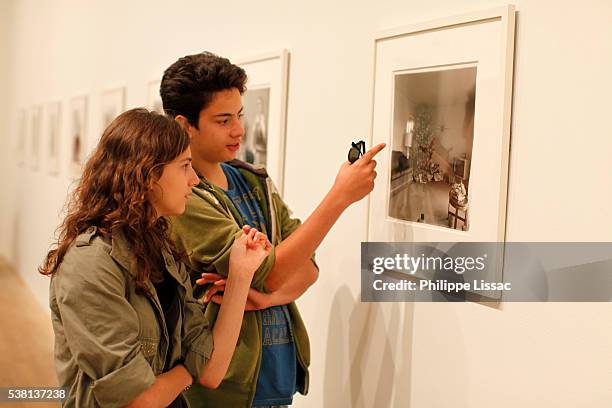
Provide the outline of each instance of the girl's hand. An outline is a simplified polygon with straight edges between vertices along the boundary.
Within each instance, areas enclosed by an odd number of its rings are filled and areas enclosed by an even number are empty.
[[[271,246],[265,235],[257,231],[257,229],[249,227],[247,232],[245,227],[241,236],[235,240],[230,253],[229,274],[237,278],[242,277],[246,277],[251,280],[255,272],[259,267],[263,261],[270,253]]]
[[[254,248],[258,244],[264,243],[266,249],[271,249],[271,244],[267,237],[267,235],[261,232],[259,232],[254,228],[248,225],[244,225],[242,228],[243,232],[249,237],[253,237],[246,243],[250,248]],[[256,231],[255,235],[250,234],[252,230]]]

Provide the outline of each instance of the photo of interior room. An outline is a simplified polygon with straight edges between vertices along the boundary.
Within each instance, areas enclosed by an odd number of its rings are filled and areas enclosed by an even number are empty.
[[[473,153],[475,90],[477,66],[462,66],[449,68],[396,74],[395,81],[393,127],[388,215],[401,220],[417,222],[467,231],[469,227],[469,202],[470,164]]]

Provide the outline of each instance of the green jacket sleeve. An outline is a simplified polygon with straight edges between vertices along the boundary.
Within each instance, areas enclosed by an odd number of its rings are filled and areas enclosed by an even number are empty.
[[[65,337],[74,359],[80,370],[92,380],[92,392],[99,405],[105,407],[120,407],[126,405],[155,383],[155,375],[140,349],[140,344],[137,338],[139,331],[139,320],[136,312],[125,297],[127,282],[124,274],[103,249],[90,247],[79,248],[73,247],[62,263],[59,272],[52,278],[52,283]]]
[[[171,218],[172,228],[172,237],[179,248],[187,253],[192,273],[198,275],[204,272],[214,272],[228,277],[230,253],[234,240],[242,234],[241,228],[227,211],[223,209],[216,199],[209,193],[205,191],[199,191],[191,196],[187,204],[185,212],[181,215]],[[275,252],[273,247],[271,252],[255,273],[251,286],[259,290],[263,290],[263,284],[275,261]]]
[[[183,286],[186,290],[185,301],[183,308],[182,344],[183,356],[183,363],[194,379],[194,382],[197,382],[204,366],[211,356],[213,349],[213,337],[209,322],[203,315],[203,305],[198,302],[193,298],[190,280],[184,265],[180,263],[179,272]]]
[[[273,192],[272,196],[274,201],[275,206],[277,210],[277,217],[280,221],[280,226],[281,240],[285,239],[298,228],[301,224],[301,220],[291,217],[291,211],[283,200],[277,192]]]
[[[280,241],[287,239],[301,224],[301,220],[291,217],[292,212],[276,191],[273,191],[272,197],[275,207],[277,210],[277,214],[280,225]],[[315,253],[312,253],[311,260],[318,271],[319,268],[315,260]]]

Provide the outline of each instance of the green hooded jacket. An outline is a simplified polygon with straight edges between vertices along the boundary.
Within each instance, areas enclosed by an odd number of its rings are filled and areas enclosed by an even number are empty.
[[[194,187],[183,214],[172,218],[172,237],[178,248],[186,252],[190,261],[190,272],[196,300],[203,297],[206,287],[194,285],[202,272],[213,272],[224,276],[228,276],[230,251],[234,241],[242,232],[241,218],[236,208],[223,191],[201,177],[199,185]],[[218,389],[210,390],[195,383],[187,394],[191,407],[241,407],[250,408],[254,397],[261,363],[262,341],[261,311],[245,311],[237,346],[226,375]],[[229,164],[239,169],[249,184],[270,226],[273,247],[270,254],[255,273],[251,286],[256,290],[265,292],[264,283],[275,261],[275,246],[288,237],[302,223],[297,219],[291,218],[289,210],[274,188],[270,179],[264,169],[258,169],[238,160],[232,160]],[[298,391],[306,396],[309,381],[310,347],[306,328],[296,305],[293,301],[288,305],[298,360]],[[220,306],[210,301],[206,306],[204,314],[207,321],[214,325]]]

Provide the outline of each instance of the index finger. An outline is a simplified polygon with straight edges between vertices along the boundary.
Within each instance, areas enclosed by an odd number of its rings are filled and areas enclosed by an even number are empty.
[[[365,153],[363,155],[358,161],[361,161],[368,162],[386,146],[386,144],[385,143],[381,143],[373,147]]]

